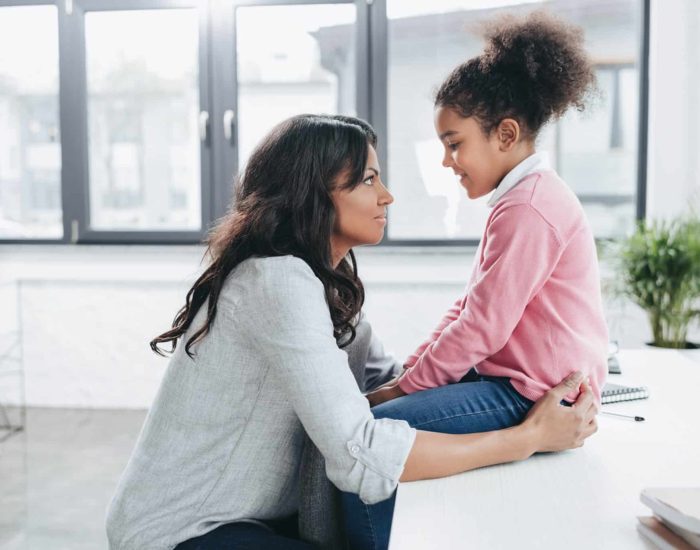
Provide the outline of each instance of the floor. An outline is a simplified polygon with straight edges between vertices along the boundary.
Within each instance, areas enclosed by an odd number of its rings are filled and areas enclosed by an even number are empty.
[[[146,411],[53,409],[45,408],[31,408],[27,410],[26,430],[13,435],[0,444],[0,547],[4,550],[96,550],[108,548],[103,525],[105,512],[119,476],[125,465],[138,434]]]

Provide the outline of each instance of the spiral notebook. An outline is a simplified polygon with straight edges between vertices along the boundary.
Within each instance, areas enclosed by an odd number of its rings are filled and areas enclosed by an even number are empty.
[[[610,383],[606,383],[603,388],[601,395],[601,404],[649,398],[648,388],[644,386],[635,387],[631,386],[626,386]]]

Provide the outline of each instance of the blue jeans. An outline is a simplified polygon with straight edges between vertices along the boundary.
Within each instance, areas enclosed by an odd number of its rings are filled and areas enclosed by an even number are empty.
[[[475,433],[503,429],[520,423],[534,403],[516,392],[507,378],[480,376],[473,369],[458,383],[419,392],[383,403],[371,409],[376,418],[404,419],[414,428],[427,431],[456,434]],[[392,496],[386,500],[373,505],[366,505],[354,493],[343,493],[342,498],[345,524],[349,545],[352,550],[385,550],[388,546],[396,495],[395,491]]]
[[[174,550],[308,550],[318,548],[314,545],[298,540],[297,533],[297,517],[295,515],[285,519],[265,521],[269,529],[257,524],[246,522],[235,522],[222,525],[211,531],[178,544]]]

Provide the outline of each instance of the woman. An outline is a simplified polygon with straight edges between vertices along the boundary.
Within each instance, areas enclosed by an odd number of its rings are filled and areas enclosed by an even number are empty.
[[[294,527],[302,446],[305,431],[324,456],[329,479],[341,490],[358,495],[366,503],[382,502],[393,494],[398,482],[448,475],[486,465],[526,458],[536,451],[574,448],[595,430],[595,406],[586,384],[575,408],[558,407],[561,397],[581,384],[580,377],[572,376],[537,403],[524,423],[514,428],[494,433],[454,435],[417,431],[401,420],[375,419],[348,368],[348,356],[338,345],[351,343],[364,297],[351,247],[378,242],[384,233],[387,206],[394,200],[382,183],[375,150],[376,136],[367,124],[351,117],[300,115],[279,124],[253,152],[240,182],[234,207],[214,232],[209,243],[211,263],[187,294],[186,303],[175,318],[172,329],[151,342],[154,350],[169,342],[174,353],[108,512],[107,531],[112,549],[311,548],[297,538]]]

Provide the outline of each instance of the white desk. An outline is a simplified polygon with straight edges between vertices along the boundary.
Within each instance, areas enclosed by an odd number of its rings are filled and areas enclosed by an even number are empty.
[[[399,487],[389,550],[550,548],[583,549],[626,549],[653,548],[636,532],[637,516],[650,514],[639,500],[640,491],[647,486],[700,486],[700,365],[674,351],[649,348],[619,352],[623,375],[611,375],[609,380],[614,383],[649,386],[650,399],[602,406],[604,410],[645,416],[646,422],[637,422],[600,415],[598,432],[580,449],[560,453],[537,455],[525,461],[486,468],[442,479],[405,483]]]

